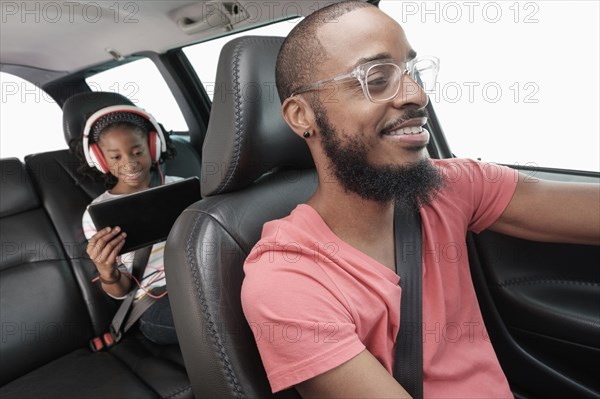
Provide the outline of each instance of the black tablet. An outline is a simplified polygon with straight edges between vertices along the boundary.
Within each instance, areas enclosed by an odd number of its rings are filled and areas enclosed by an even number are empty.
[[[126,253],[158,242],[165,241],[178,216],[189,206],[201,198],[200,189],[200,182],[196,176],[171,183],[89,205],[88,211],[98,231],[106,227],[119,226],[127,235],[124,246],[120,253]]]

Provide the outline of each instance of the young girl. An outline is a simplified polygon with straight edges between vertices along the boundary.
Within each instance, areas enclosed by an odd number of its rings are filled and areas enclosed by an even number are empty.
[[[85,174],[101,174],[104,178],[108,190],[95,199],[93,203],[102,201],[149,188],[156,185],[167,184],[182,178],[161,175],[160,162],[172,158],[175,154],[174,148],[169,138],[150,114],[139,108],[127,105],[104,107],[88,117],[82,140],[75,150],[85,162],[79,170]],[[138,281],[132,278],[133,252],[117,255],[125,242],[127,234],[117,226],[97,231],[89,214],[86,209],[82,220],[84,233],[88,241],[87,252],[97,269],[100,285],[107,294],[116,299],[124,299],[135,284],[139,286],[135,296],[135,302],[148,294],[159,299],[140,317],[140,329],[147,338],[158,344],[171,344],[177,342],[170,306],[164,290],[165,278],[163,257],[165,242],[153,245],[142,279]]]

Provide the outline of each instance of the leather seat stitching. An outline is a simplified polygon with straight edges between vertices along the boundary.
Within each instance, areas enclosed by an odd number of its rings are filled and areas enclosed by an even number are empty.
[[[237,397],[245,397],[240,384],[236,377],[223,345],[220,337],[215,327],[212,316],[208,308],[208,305],[199,280],[198,271],[198,266],[196,262],[196,257],[194,253],[195,244],[199,241],[199,230],[201,217],[213,216],[201,213],[195,219],[193,225],[193,229],[186,243],[186,257],[191,270],[200,303],[206,322],[208,333],[217,347],[220,359],[225,370],[226,374],[232,385]]]

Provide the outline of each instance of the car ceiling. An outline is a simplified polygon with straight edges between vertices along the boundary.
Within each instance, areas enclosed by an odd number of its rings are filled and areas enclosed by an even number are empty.
[[[321,8],[333,1],[259,1],[237,0],[199,1],[54,1],[48,2],[2,1],[2,21],[0,35],[0,62],[3,71],[14,73],[24,66],[67,74],[115,59],[106,49],[113,49],[124,57],[147,51],[162,53],[170,49],[224,35],[231,30],[240,31],[297,15],[306,15],[314,10],[316,4]],[[203,24],[210,29],[199,32],[186,33],[178,24],[183,20],[187,24]],[[216,10],[225,11],[226,17],[219,20],[227,22],[227,16],[233,23],[220,26],[208,19]],[[233,9],[239,17],[232,17]],[[248,16],[244,21],[242,15]]]

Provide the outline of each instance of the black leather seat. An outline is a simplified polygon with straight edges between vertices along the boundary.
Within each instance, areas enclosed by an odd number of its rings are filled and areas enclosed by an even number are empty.
[[[76,172],[80,162],[66,150],[31,155],[26,158],[26,167],[17,159],[2,160],[1,221],[2,258],[0,264],[2,342],[0,348],[0,397],[5,398],[43,397],[154,398],[189,398],[193,397],[179,346],[156,346],[136,330],[127,335],[124,340],[107,352],[92,353],[88,347],[88,340],[107,331],[109,323],[119,303],[108,297],[90,280],[97,274],[85,251],[86,241],[82,231],[81,218],[85,207],[104,190],[103,184],[86,179]],[[131,103],[125,97],[111,93],[85,93],[65,102],[65,137],[68,141],[81,135],[86,108]],[[185,176],[200,175],[200,158],[187,142],[181,141],[175,143],[179,155],[167,163],[166,174]]]
[[[0,160],[2,187],[0,191],[0,238],[2,250],[0,261],[0,321],[2,328],[0,347],[0,397],[5,398],[143,398],[192,398],[191,390],[178,346],[158,347],[147,340],[138,332],[129,336],[121,343],[108,352],[92,353],[88,347],[89,340],[94,334],[90,306],[98,304],[86,304],[82,296],[83,291],[92,291],[91,284],[87,281],[88,289],[80,284],[71,257],[69,244],[61,241],[21,161],[15,158]]]
[[[256,397],[265,398],[273,396],[251,331],[242,313],[240,293],[243,276],[242,265],[249,252],[260,237],[263,224],[267,221],[287,216],[296,205],[306,201],[316,188],[317,180],[313,162],[306,144],[291,131],[281,117],[280,101],[274,88],[275,59],[284,38],[266,37],[242,37],[227,44],[221,51],[215,86],[224,92],[215,93],[208,130],[203,149],[202,191],[205,198],[187,209],[176,222],[167,241],[165,263],[175,321],[186,365],[196,397]],[[297,396],[296,390],[289,390],[280,396]]]

